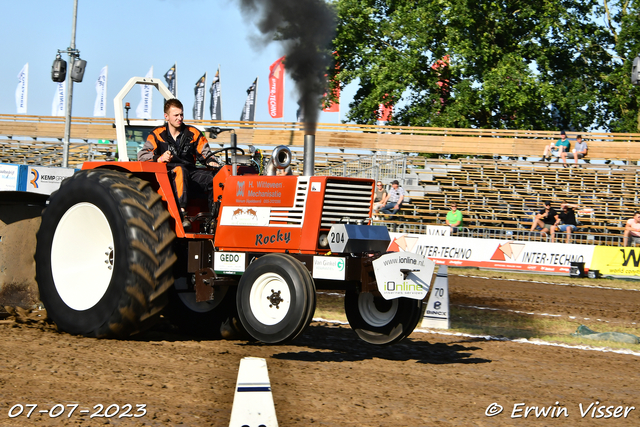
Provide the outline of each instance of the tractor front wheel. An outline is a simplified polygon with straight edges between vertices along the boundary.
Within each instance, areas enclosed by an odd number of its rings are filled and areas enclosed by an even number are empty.
[[[283,254],[269,254],[261,257],[251,263],[243,275],[238,286],[237,301],[238,313],[242,324],[248,333],[256,340],[272,344],[290,341],[299,335],[308,325],[315,310],[315,286],[310,274],[300,262],[289,255]]]

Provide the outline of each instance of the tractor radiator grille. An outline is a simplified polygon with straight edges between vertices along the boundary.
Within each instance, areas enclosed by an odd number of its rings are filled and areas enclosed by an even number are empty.
[[[347,218],[352,223],[370,218],[370,214],[372,195],[374,190],[373,185],[373,181],[363,181],[337,180],[327,179],[321,222],[321,227],[331,227],[334,223],[347,222]]]
[[[298,177],[298,182],[294,204],[294,206],[290,208],[271,208],[270,225],[276,225],[284,227],[300,227],[303,221],[309,183],[309,177]]]

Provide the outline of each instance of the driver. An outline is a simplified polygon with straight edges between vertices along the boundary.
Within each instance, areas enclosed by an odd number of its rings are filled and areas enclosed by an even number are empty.
[[[173,98],[166,101],[164,108],[164,114],[165,124],[152,130],[142,148],[138,153],[138,160],[166,163],[174,194],[179,205],[183,227],[188,230],[192,225],[185,215],[189,192],[207,193],[210,211],[213,204],[213,179],[214,171],[196,168],[196,159],[201,163],[211,167],[221,167],[220,162],[216,158],[211,156],[211,151],[206,138],[196,127],[184,125],[183,104],[177,99]]]

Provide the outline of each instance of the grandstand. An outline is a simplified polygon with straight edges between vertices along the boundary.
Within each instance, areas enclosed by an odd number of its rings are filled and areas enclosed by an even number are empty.
[[[456,160],[428,160],[418,183],[429,190],[422,196],[413,196],[400,213],[384,223],[403,232],[424,233],[425,225],[443,225],[451,201],[455,200],[465,218],[463,236],[474,237],[489,237],[522,240],[542,240],[540,233],[529,233],[534,214],[541,209],[543,201],[550,199],[558,210],[561,201],[565,200],[580,207],[576,212],[580,225],[577,232],[572,235],[573,243],[581,243],[607,245],[620,245],[626,220],[632,217],[638,203],[639,179],[637,165],[613,165],[580,163],[578,167],[564,168],[558,163],[503,160],[487,160],[467,158]],[[558,241],[564,242],[564,232],[558,236]]]
[[[606,164],[604,160],[587,163],[581,160],[579,164],[566,168],[560,163],[508,159],[504,158],[484,159],[470,157],[455,159],[427,159],[417,156],[372,156],[347,161],[319,170],[318,174],[352,176],[367,176],[387,183],[396,178],[403,182],[409,196],[400,212],[378,221],[394,231],[423,234],[430,225],[445,225],[445,218],[451,202],[456,201],[459,209],[464,213],[464,230],[458,236],[469,237],[488,237],[521,240],[544,240],[539,232],[530,233],[533,216],[542,208],[543,201],[550,199],[557,210],[563,199],[580,207],[576,212],[580,225],[577,232],[572,236],[573,243],[620,245],[626,220],[632,217],[638,203],[639,179],[637,165],[622,164],[627,162],[617,161],[613,164]],[[564,242],[565,235],[561,232],[557,241]]]
[[[52,116],[4,115],[0,115],[0,163],[9,163],[48,166],[61,166],[63,161],[62,155],[65,118]],[[72,122],[69,149],[69,167],[79,167],[84,161],[97,161],[114,159],[116,151],[115,138],[115,130],[113,126],[113,119],[95,118],[80,118],[74,117]]]
[[[551,200],[556,208],[562,199],[579,206],[578,218],[581,225],[573,237],[573,243],[620,245],[625,222],[636,210],[640,185],[638,168],[640,134],[581,133],[589,145],[589,163],[580,160],[579,165],[564,169],[561,163],[539,162],[544,145],[558,138],[558,132],[426,128],[320,124],[317,131],[315,167],[318,174],[371,177],[387,183],[398,178],[410,195],[401,212],[378,222],[393,230],[411,233],[424,233],[429,225],[443,225],[451,200],[456,201],[465,218],[462,236],[502,238],[520,240],[542,240],[540,233],[529,233],[533,214],[540,209],[543,200]],[[0,162],[60,166],[62,159],[63,117],[0,115]],[[70,166],[79,167],[85,160],[112,160],[116,158],[115,132],[112,119],[74,118],[71,127]],[[302,159],[303,133],[299,123],[225,122],[200,121],[192,124],[235,128],[240,145],[251,144],[264,148],[267,155],[273,146],[282,144],[290,147],[298,159]],[[228,144],[228,133],[224,135],[212,145]],[[431,153],[435,158],[422,157],[416,153]],[[557,241],[564,241],[565,234],[561,233]],[[300,161],[295,173],[302,173]],[[571,139],[579,132],[568,132]]]

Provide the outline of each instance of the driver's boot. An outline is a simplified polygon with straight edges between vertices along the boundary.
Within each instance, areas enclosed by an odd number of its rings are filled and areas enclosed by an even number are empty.
[[[182,210],[181,208],[180,215],[181,213],[182,225],[185,231],[190,230],[192,225],[190,220],[186,217],[186,212],[183,208]]]

